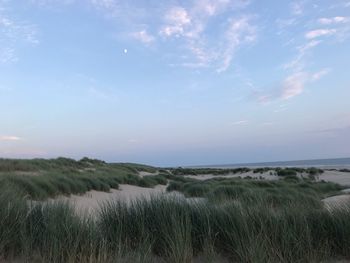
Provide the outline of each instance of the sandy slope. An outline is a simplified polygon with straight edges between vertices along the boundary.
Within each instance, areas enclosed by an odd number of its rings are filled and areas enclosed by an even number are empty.
[[[348,194],[343,194],[345,195],[340,195],[329,197],[325,199],[322,200],[326,208],[330,210],[339,209],[350,209],[350,195]]]
[[[107,192],[102,192],[93,190],[86,193],[82,195],[72,195],[68,197],[64,196],[60,196],[57,198],[49,200],[51,201],[56,200],[62,201],[66,201],[70,203],[76,207],[79,212],[83,212],[85,211],[89,213],[93,212],[98,208],[100,204],[109,200],[123,200],[129,202],[138,198],[150,198],[151,195],[155,195],[165,193],[166,186],[162,185],[159,185],[153,188],[145,188],[131,185],[119,184],[119,190],[111,189],[109,193]]]

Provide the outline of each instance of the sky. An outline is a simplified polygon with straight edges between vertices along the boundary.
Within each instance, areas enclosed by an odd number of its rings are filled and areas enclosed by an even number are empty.
[[[198,165],[345,157],[350,157],[350,0],[296,0],[292,1],[258,0],[163,0],[0,0],[0,156],[10,158],[52,158],[60,156],[79,158],[86,156],[113,162],[135,162],[163,166]]]

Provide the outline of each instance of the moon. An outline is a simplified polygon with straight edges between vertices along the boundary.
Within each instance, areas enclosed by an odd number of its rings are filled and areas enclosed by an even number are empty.
[[[126,49],[124,49],[124,53],[127,54],[128,50]]]

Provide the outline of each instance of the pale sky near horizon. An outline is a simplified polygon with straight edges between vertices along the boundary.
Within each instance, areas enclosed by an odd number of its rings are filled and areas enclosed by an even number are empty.
[[[0,0],[0,157],[23,158],[43,157],[48,158],[60,156],[79,158],[85,156],[118,162],[136,162],[157,165],[194,165],[346,157],[350,156],[350,0],[296,0],[292,1],[226,0],[150,1],[110,0]]]

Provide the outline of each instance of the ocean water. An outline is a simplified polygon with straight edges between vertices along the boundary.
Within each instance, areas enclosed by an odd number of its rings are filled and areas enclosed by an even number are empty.
[[[335,158],[333,159],[323,159],[305,160],[287,161],[271,162],[249,163],[228,164],[201,166],[199,167],[225,168],[246,167],[302,167],[310,167],[314,166],[319,167],[330,168],[334,167],[339,168],[349,168],[350,166],[350,158]]]

